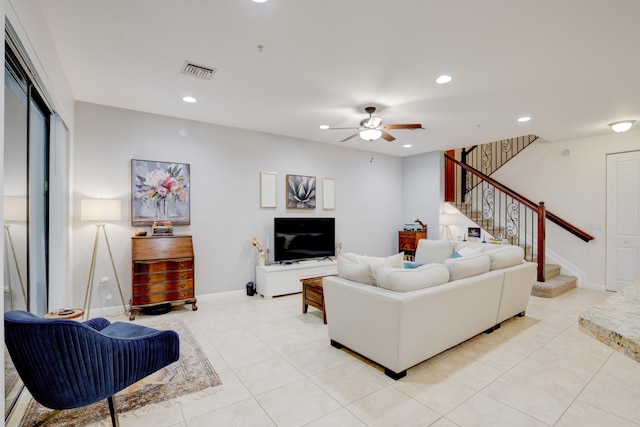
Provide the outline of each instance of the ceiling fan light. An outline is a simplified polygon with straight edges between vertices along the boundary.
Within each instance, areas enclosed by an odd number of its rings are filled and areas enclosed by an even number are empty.
[[[624,120],[626,121],[622,121],[611,123],[609,125],[613,131],[618,133],[621,132],[625,132],[629,130],[635,122],[635,120]]]
[[[359,135],[361,139],[368,141],[373,141],[381,137],[382,133],[380,130],[376,129],[367,129],[360,131]]]

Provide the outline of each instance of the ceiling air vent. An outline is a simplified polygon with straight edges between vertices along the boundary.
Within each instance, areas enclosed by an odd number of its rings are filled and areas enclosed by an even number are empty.
[[[217,71],[215,68],[211,67],[204,66],[193,63],[194,62],[185,61],[181,71],[183,74],[207,80],[210,80],[215,72]]]

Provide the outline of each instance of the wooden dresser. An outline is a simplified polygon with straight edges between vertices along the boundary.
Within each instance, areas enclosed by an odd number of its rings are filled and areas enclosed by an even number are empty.
[[[427,232],[426,228],[421,231],[399,231],[398,239],[399,245],[399,253],[404,251],[405,257],[404,255],[405,260],[413,262],[419,239],[427,239]]]
[[[130,320],[134,320],[138,311],[144,308],[166,303],[177,304],[191,304],[193,311],[197,310],[195,294],[194,269],[194,254],[191,236],[151,236],[149,237],[132,237],[132,299],[130,303]]]

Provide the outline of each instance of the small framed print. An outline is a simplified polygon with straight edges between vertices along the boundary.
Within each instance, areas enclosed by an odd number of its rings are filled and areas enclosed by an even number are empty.
[[[287,208],[306,209],[315,209],[316,205],[316,177],[312,176],[292,175],[286,175],[287,185]]]
[[[323,178],[322,184],[323,184],[322,188],[323,194],[323,210],[334,210],[336,207],[336,196],[335,192],[336,190],[335,183],[335,179],[331,178]]]
[[[260,172],[260,208],[277,208],[277,172]]]
[[[468,237],[471,238],[480,238],[481,236],[481,228],[479,227],[468,227]]]

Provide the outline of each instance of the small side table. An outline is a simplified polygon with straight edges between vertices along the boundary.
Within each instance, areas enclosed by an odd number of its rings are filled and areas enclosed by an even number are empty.
[[[44,315],[44,318],[61,319],[72,319],[80,317],[84,315],[84,310],[79,308],[66,308],[53,311]]]
[[[327,323],[326,316],[326,312],[324,306],[323,286],[322,281],[323,277],[327,277],[327,275],[321,276],[301,279],[302,286],[303,290],[302,295],[302,312],[307,314],[308,306],[311,306],[323,312],[323,321],[325,325]]]

